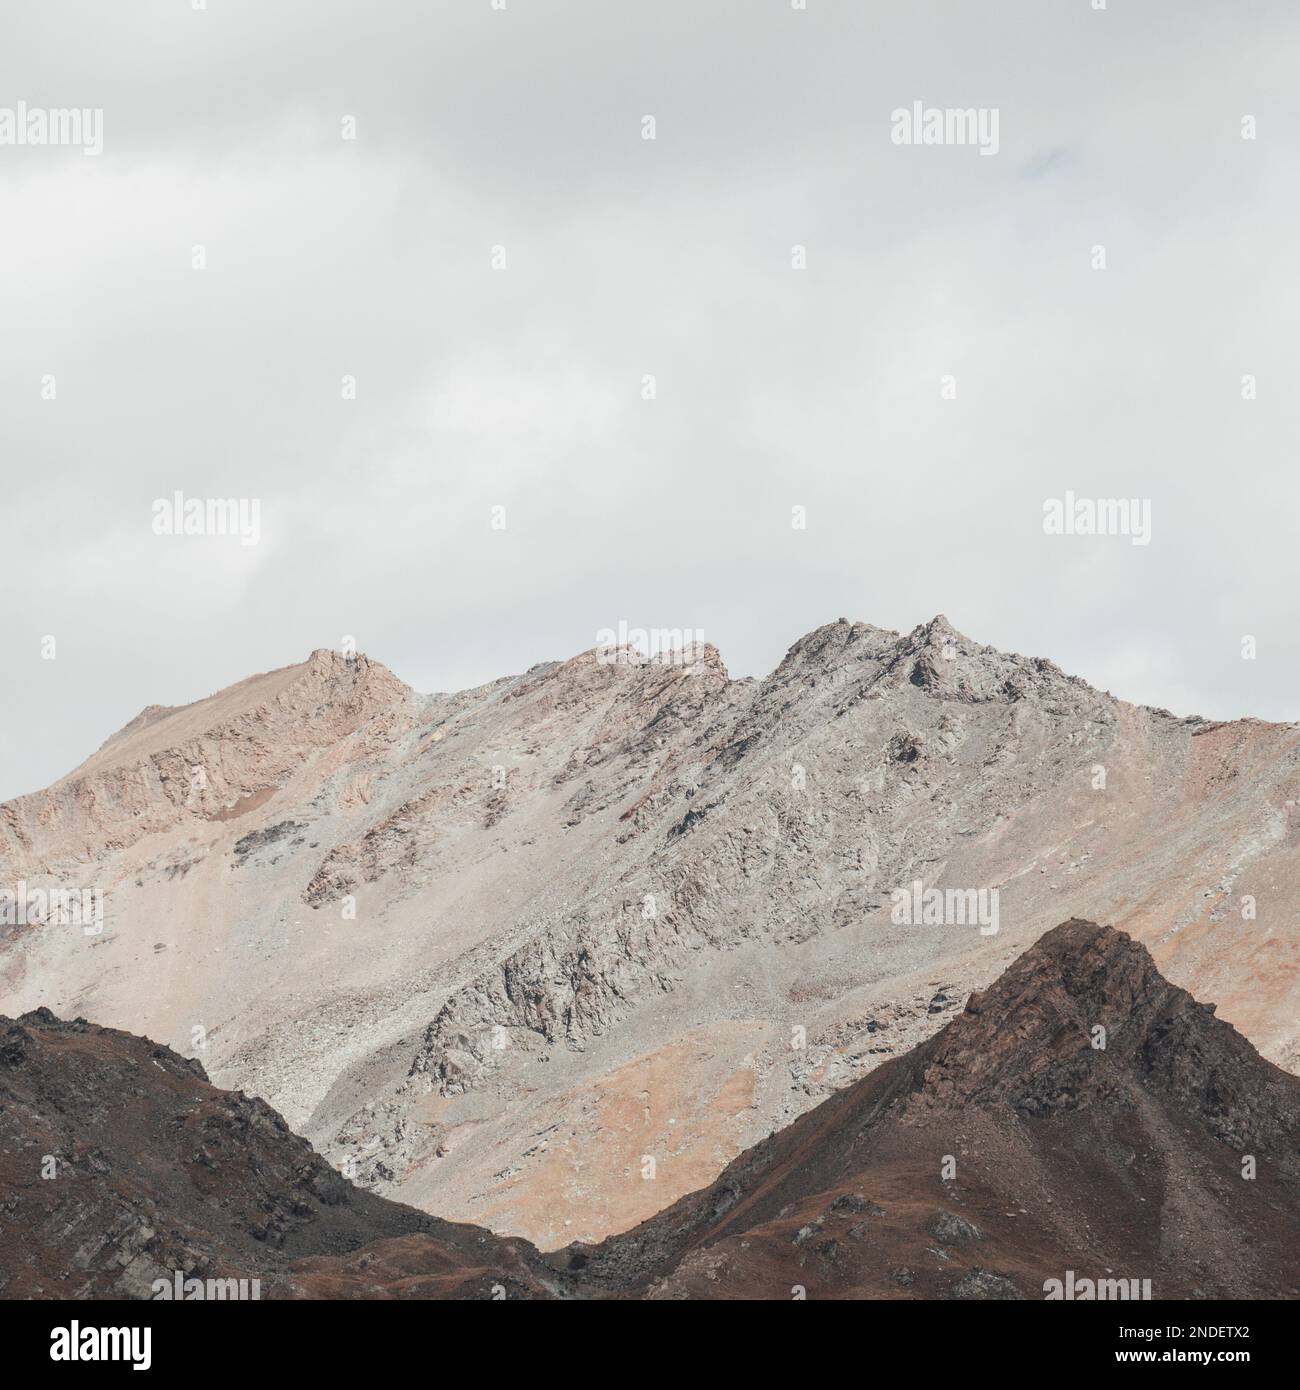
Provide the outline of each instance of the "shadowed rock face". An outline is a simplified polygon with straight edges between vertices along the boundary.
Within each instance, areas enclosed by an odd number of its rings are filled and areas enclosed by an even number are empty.
[[[147,1040],[79,1021],[62,1022],[44,1009],[0,1025],[0,1298],[150,1298],[158,1278],[172,1285],[177,1270],[186,1277],[261,1280],[262,1296],[307,1296],[342,1289],[359,1297],[376,1282],[348,1254],[380,1241],[390,1273],[402,1253],[418,1252],[421,1297],[487,1297],[496,1283],[514,1297],[532,1297],[562,1286],[525,1242],[501,1239],[481,1230],[447,1223],[358,1189],[332,1169],[265,1102],[211,1087],[200,1064]],[[318,1289],[314,1257],[329,1271]]]
[[[718,1179],[625,1235],[540,1256],[528,1243],[441,1221],[357,1189],[336,1174],[264,1104],[210,1087],[199,1066],[145,1040],[40,1013],[0,1024],[0,1294],[43,1297],[146,1296],[157,1276],[260,1277],[264,1297],[857,1298],[1042,1298],[1049,1281],[1137,1294],[1149,1280],[1152,1298],[1291,1297],[1300,1292],[1300,1081],[1270,1064],[1207,1007],[1162,979],[1144,948],[1115,930],[1075,920],[1056,927],[929,1041],[890,1061],[737,1158]],[[40,1177],[43,1154],[56,1156],[57,1177]]]
[[[1112,923],[1146,943],[1168,978],[1208,999],[1273,1061],[1295,1068],[1300,1009],[1300,729],[1248,721],[1218,725],[1125,704],[1041,660],[995,651],[936,618],[904,635],[841,619],[804,636],[765,680],[730,680],[714,648],[694,649],[688,663],[606,661],[593,651],[454,695],[417,695],[375,662],[323,652],[180,709],[152,707],[52,789],[0,806],[0,883],[101,888],[105,926],[94,936],[53,922],[0,925],[0,1011],[16,1015],[41,1005],[154,1037],[185,1053],[199,1027],[212,1079],[265,1097],[334,1164],[354,1160],[362,1184],[417,1205],[556,1246],[622,1231],[713,1178],[743,1149],[932,1034],[1067,910]],[[894,923],[890,894],[911,884],[1000,894],[1000,932]],[[656,1181],[641,1180],[644,1156],[656,1158]]]

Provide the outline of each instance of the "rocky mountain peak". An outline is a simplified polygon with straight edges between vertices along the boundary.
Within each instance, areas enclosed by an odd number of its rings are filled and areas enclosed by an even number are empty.
[[[11,855],[38,853],[46,863],[119,850],[149,834],[188,821],[232,820],[264,804],[309,762],[327,756],[346,739],[356,739],[360,750],[385,742],[397,725],[416,714],[413,692],[380,663],[319,648],[303,663],[255,676],[185,706],[150,705],[76,769],[47,790],[6,802],[0,815],[0,863]]]
[[[1200,1002],[1162,977],[1146,947],[1125,933],[1073,918],[1041,936],[988,990],[970,995],[964,1012],[923,1048],[921,1099],[926,1107],[1005,1104],[1023,1117],[1048,1115],[1096,1103],[1132,1104],[1135,1089],[1156,1091],[1224,1141],[1239,1145],[1266,1137],[1272,1141],[1300,1126],[1294,1082],[1282,1087],[1284,1074],[1257,1053],[1239,1033],[1215,1017],[1215,1005]]]
[[[770,679],[777,684],[791,677],[815,677],[829,674],[860,662],[879,659],[898,637],[898,633],[861,622],[841,618],[808,632],[793,644]]]
[[[1162,979],[1144,948],[1113,929],[1073,919],[1048,933],[934,1038],[886,1064],[740,1155],[714,1183],[624,1234],[574,1252],[592,1282],[639,1282],[652,1298],[708,1297],[743,1286],[774,1291],[801,1282],[815,1298],[839,1295],[973,1299],[1039,1297],[1069,1269],[1108,1274],[1122,1268],[1149,1278],[1160,1297],[1253,1296],[1293,1289],[1300,1082],[1268,1064],[1209,1008]],[[1102,1048],[1090,1028],[1106,1018],[1109,1036]]]

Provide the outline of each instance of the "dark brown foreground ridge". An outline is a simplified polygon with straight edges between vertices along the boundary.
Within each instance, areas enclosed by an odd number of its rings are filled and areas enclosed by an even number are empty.
[[[596,1249],[571,1251],[587,1278],[661,1297],[791,1297],[795,1287],[815,1297],[1042,1298],[1050,1280],[1118,1278],[1151,1282],[1153,1298],[1294,1297],[1300,1284],[1296,1254],[1300,1217],[1300,1080],[1270,1064],[1214,1012],[1162,978],[1145,947],[1115,929],[1073,919],[1047,933],[933,1038],[880,1068],[738,1158],[712,1186]]]
[[[64,1023],[44,1009],[0,1022],[0,1295],[9,1298],[152,1298],[159,1279],[175,1287],[176,1274],[205,1280],[258,1279],[260,1296],[396,1292],[395,1262],[412,1245],[420,1254],[407,1297],[488,1297],[497,1284],[511,1297],[548,1296],[561,1285],[528,1242],[499,1238],[482,1229],[446,1222],[357,1188],[334,1170],[263,1101],[211,1086],[201,1065],[146,1039],[77,1020]],[[364,1247],[368,1256],[357,1263],[349,1257]]]
[[[1072,919],[1046,934],[932,1039],[887,1063],[743,1154],[716,1181],[622,1236],[541,1256],[528,1242],[438,1220],[358,1189],[330,1168],[265,1103],[210,1086],[200,1066],[146,1040],[40,1011],[0,1023],[0,1291],[6,1297],[149,1297],[159,1278],[259,1278],[262,1297],[1002,1298],[1042,1298],[1056,1280],[1166,1298],[1295,1297],[1300,1291],[1296,1252],[1300,1218],[1300,1081],[1266,1061],[1212,1010],[1162,978],[1144,947],[1116,930]]]

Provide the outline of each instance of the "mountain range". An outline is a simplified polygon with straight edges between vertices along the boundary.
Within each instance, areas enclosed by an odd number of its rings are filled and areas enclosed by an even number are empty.
[[[0,1026],[0,1296],[150,1298],[195,1281],[243,1281],[263,1298],[799,1299],[1295,1298],[1300,1292],[1293,1237],[1300,1221],[1300,1080],[1271,1064],[1208,1006],[1162,979],[1145,947],[1114,929],[1072,919],[1047,933],[928,1040],[883,1064],[736,1158],[714,1182],[624,1234],[543,1254],[527,1241],[447,1222],[357,1188],[320,1159],[264,1102],[213,1088],[199,1064],[151,1041],[39,1010]]]
[[[633,1258],[634,1229],[697,1231],[690,1204],[759,1150],[906,1072],[943,1027],[971,1028],[967,1006],[1064,915],[1112,923],[1145,948],[1168,981],[1216,1004],[1220,1017],[1284,1072],[1300,1063],[1300,726],[1248,720],[1218,723],[1125,703],[1038,659],[974,643],[940,617],[903,634],[841,619],[800,638],[768,678],[733,680],[709,645],[648,659],[630,649],[597,649],[455,694],[419,695],[370,658],[326,651],[184,707],[150,706],[58,784],[0,805],[0,888],[97,892],[103,920],[85,925],[21,911],[0,924],[0,1012],[15,1017],[42,1010],[143,1036],[201,1065],[214,1086],[258,1096],[327,1160],[377,1197],[548,1249],[602,1249],[587,1282],[622,1259],[671,1293],[710,1277],[691,1260]],[[900,920],[899,905],[932,889],[997,905],[996,932],[969,919]],[[995,1241],[994,1206],[1015,1204],[991,1178],[963,1217]],[[999,1260],[1018,1289],[1049,1265]],[[835,1241],[837,1261],[858,1250],[847,1237],[813,1233],[796,1250]],[[791,1188],[780,1203],[814,1226],[808,1193]],[[709,1245],[744,1266],[725,1235]],[[770,1278],[756,1262],[741,1284]]]

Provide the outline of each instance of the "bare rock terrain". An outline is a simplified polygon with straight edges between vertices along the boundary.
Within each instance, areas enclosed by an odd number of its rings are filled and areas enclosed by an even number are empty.
[[[1294,1298],[1300,1291],[1300,1080],[1263,1060],[1213,1009],[1162,979],[1145,947],[1112,929],[1072,920],[1050,931],[933,1038],[883,1066],[736,1159],[712,1186],[596,1249],[576,1246],[566,1253],[590,1290],[602,1286],[655,1298],[818,1298],[1042,1299],[1073,1284],[1081,1298]]]
[[[376,662],[326,652],[180,709],[149,708],[53,788],[0,805],[0,886],[100,888],[106,911],[98,933],[56,920],[0,923],[0,1013],[52,1010],[147,1035],[201,1062],[216,1083],[261,1096],[330,1160],[385,1196],[551,1247],[600,1242],[711,1183],[739,1153],[932,1035],[1065,912],[1114,924],[1146,946],[1167,978],[1204,999],[1279,1067],[1300,1061],[1300,727],[1247,720],[1218,724],[1124,703],[1038,659],[982,647],[937,618],[904,635],[841,619],[803,637],[765,680],[732,680],[711,646],[676,660],[590,652],[453,695],[417,695]],[[998,929],[892,921],[891,894],[911,885],[998,893]]]
[[[259,1280],[262,1298],[1039,1299],[1069,1287],[1074,1298],[1293,1298],[1300,1294],[1300,1080],[1267,1062],[1208,1006],[1162,979],[1145,947],[1116,930],[1071,920],[1047,933],[929,1040],[890,1060],[734,1159],[718,1178],[627,1233],[542,1255],[528,1242],[441,1220],[359,1189],[333,1170],[263,1102],[211,1087],[198,1064],[148,1040],[39,1012],[0,1025],[0,1297],[150,1297],[157,1279]]]
[[[492,1297],[495,1285],[509,1297],[550,1297],[564,1285],[526,1242],[498,1238],[483,1230],[449,1223],[358,1189],[330,1167],[262,1101],[210,1086],[201,1066],[150,1040],[38,1011],[0,1025],[0,1298],[69,1299],[154,1298],[158,1280],[175,1290],[179,1280],[212,1280],[256,1296],[326,1296],[343,1287],[362,1297],[368,1261],[348,1262],[354,1252],[418,1251],[418,1297]],[[376,1296],[413,1296],[387,1280]],[[328,1273],[327,1283],[316,1284],[317,1260]]]

